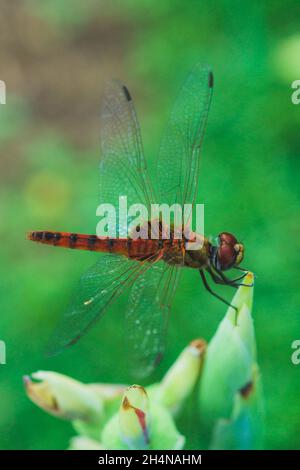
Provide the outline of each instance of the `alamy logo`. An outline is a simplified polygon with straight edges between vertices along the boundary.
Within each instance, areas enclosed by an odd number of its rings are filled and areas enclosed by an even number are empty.
[[[291,343],[291,347],[294,351],[291,356],[291,360],[294,365],[299,365],[300,363],[300,340],[294,340],[292,344]]]
[[[142,204],[133,204],[128,207],[127,200],[127,196],[119,196],[118,207],[108,203],[100,204],[97,208],[96,215],[101,218],[96,227],[96,233],[99,238],[105,237],[114,238],[127,238],[129,235],[131,239],[150,239],[154,240],[163,239],[179,239],[184,240],[186,250],[198,250],[202,248],[204,240],[202,236],[196,236],[204,233],[204,204],[195,204],[195,231],[193,231],[193,206],[190,204],[174,204],[170,206],[166,204],[152,204],[149,208]]]
[[[6,345],[4,341],[0,340],[0,365],[2,365],[6,364]]]
[[[291,97],[291,100],[293,104],[298,105],[300,102],[300,80],[296,80],[291,84],[291,88],[296,90],[292,93]]]
[[[6,104],[6,85],[4,81],[2,80],[0,80],[0,104]]]

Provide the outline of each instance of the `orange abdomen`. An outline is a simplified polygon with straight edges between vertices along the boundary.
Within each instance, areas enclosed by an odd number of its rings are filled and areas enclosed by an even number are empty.
[[[143,239],[135,239],[123,238],[117,239],[105,237],[98,237],[94,235],[81,234],[65,232],[39,231],[28,232],[28,239],[41,243],[60,247],[84,250],[100,252],[108,252],[123,255],[129,258],[133,258],[138,260],[145,259],[157,253],[161,249],[159,240]]]

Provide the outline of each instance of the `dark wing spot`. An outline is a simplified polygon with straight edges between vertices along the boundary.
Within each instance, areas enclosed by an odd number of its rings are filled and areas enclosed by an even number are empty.
[[[59,233],[54,233],[54,238],[57,242],[58,241],[61,239],[61,234]]]
[[[131,96],[126,86],[124,84],[123,86],[123,90],[127,100],[130,101],[132,100]]]
[[[214,77],[212,72],[209,72],[209,81],[208,79],[209,84],[209,88],[213,88],[214,84]]]

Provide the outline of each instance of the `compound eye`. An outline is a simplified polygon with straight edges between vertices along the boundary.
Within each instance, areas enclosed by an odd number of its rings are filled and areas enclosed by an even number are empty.
[[[223,242],[220,246],[218,250],[218,258],[220,265],[221,269],[224,270],[228,269],[234,265],[236,260],[237,253],[235,250],[234,245],[229,244]]]
[[[218,260],[221,270],[226,270],[231,268],[237,262],[237,258],[239,258],[240,254],[243,250],[241,249],[242,245],[238,243],[236,237],[230,233],[226,232],[223,232],[219,235]]]
[[[225,243],[230,245],[234,245],[237,244],[237,240],[233,234],[226,232],[222,232],[219,236],[220,244]]]

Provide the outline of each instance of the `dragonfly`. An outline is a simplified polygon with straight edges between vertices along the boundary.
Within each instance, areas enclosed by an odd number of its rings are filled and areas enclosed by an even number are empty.
[[[184,267],[198,272],[205,288],[214,296],[234,308],[229,302],[212,289],[207,276],[216,284],[222,284],[237,288],[248,271],[240,267],[244,254],[244,245],[230,232],[221,232],[213,242],[202,234],[196,234],[202,239],[201,248],[188,251],[185,239],[174,239],[174,226],[170,226],[169,238],[163,239],[134,239],[129,236],[121,238],[101,237],[96,235],[57,231],[30,231],[27,236],[32,241],[59,247],[100,252],[96,264],[83,274],[66,311],[55,331],[49,353],[54,354],[76,343],[103,315],[121,295],[130,291],[126,315],[126,338],[130,342],[133,364],[142,375],[148,375],[159,363],[163,357],[170,309]],[[198,190],[200,155],[213,92],[214,80],[210,67],[197,64],[187,77],[175,102],[160,144],[157,161],[156,188],[152,185],[145,159],[140,129],[131,94],[126,86],[121,82],[114,80],[107,83],[102,100],[100,137],[101,147],[99,190],[101,201],[117,204],[120,196],[125,194],[131,203],[139,202],[150,208],[151,204],[159,202],[195,205]],[[223,273],[232,268],[240,269],[244,272],[232,280]]]

